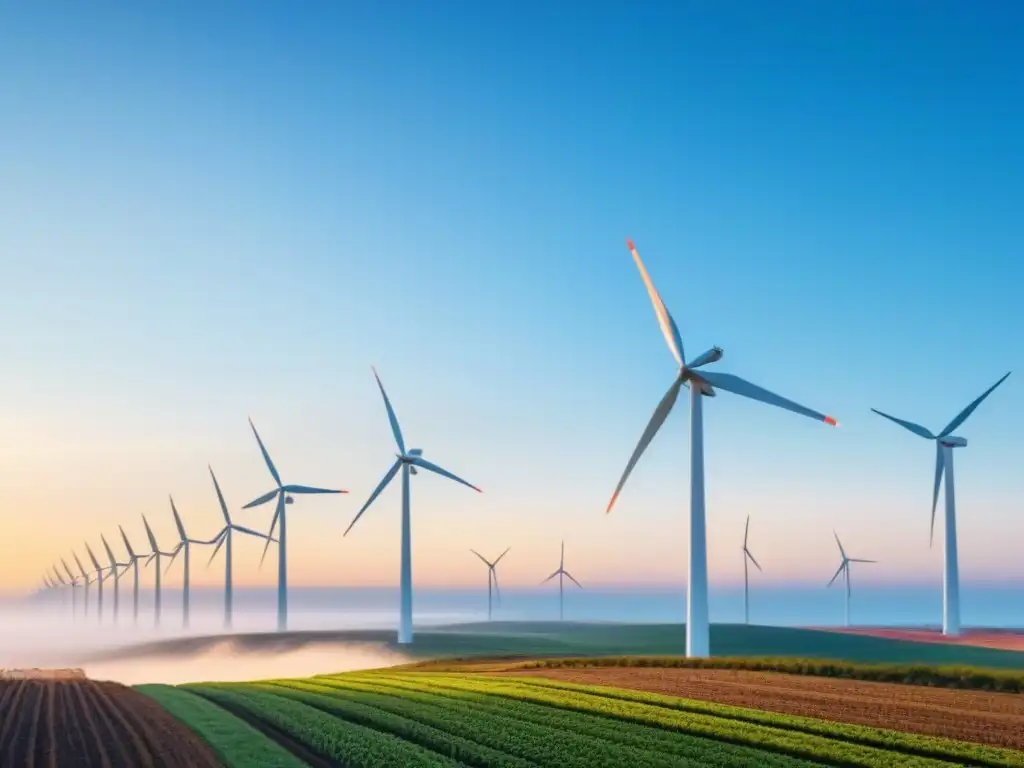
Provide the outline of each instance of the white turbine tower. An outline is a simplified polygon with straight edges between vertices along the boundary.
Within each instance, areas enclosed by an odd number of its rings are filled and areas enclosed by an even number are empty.
[[[393,434],[399,451],[395,462],[354,518],[343,536],[347,534],[373,502],[401,469],[402,475],[401,561],[400,582],[401,588],[398,644],[410,644],[413,638],[412,619],[411,525],[410,508],[410,474],[417,475],[417,468],[425,469],[464,485],[480,493],[480,489],[437,465],[422,458],[422,450],[417,448],[406,450],[405,443],[397,418],[375,369],[371,369],[382,395]]]
[[[557,576],[559,577],[559,620],[564,620],[564,577],[568,578],[581,589],[582,585],[568,572],[564,568],[564,541],[561,542],[561,555],[559,568],[548,577],[541,582],[541,586]]]
[[[496,566],[510,549],[510,546],[492,562],[483,557],[480,553],[473,549],[469,550],[480,559],[488,568],[488,620],[490,621],[492,617],[492,585],[499,604],[500,604],[500,592],[496,572]]]
[[[749,625],[749,563],[753,563],[758,570],[762,571],[761,567],[752,554],[748,547],[749,522],[750,518],[748,514],[746,522],[743,546],[744,568],[744,609],[745,623]]]
[[[170,569],[179,552],[184,552],[183,565],[183,598],[182,602],[183,618],[183,628],[188,629],[190,625],[190,552],[191,544],[207,545],[214,543],[215,539],[207,540],[195,540],[188,537],[179,514],[173,501],[173,497],[169,497],[173,516],[180,538],[179,542],[171,554],[171,558],[165,571],[165,575]]]
[[[77,590],[79,586],[79,581],[70,568],[64,558],[61,558],[61,563],[68,576],[72,597],[72,617],[74,621],[77,616]]]
[[[850,601],[851,593],[850,570],[850,563],[875,563],[878,561],[873,560],[853,558],[848,557],[839,539],[838,535],[834,532],[835,539],[839,548],[842,560],[839,568],[828,584],[829,588],[841,574],[845,575],[846,592],[845,605],[845,623],[847,627],[850,626]]]
[[[113,597],[113,622],[116,626],[118,622],[119,610],[119,581],[120,575],[119,568],[127,568],[130,563],[118,563],[116,558],[109,544],[101,533],[101,539],[109,559],[110,565],[109,570],[113,577],[114,583],[113,588],[114,592]]]
[[[943,634],[950,636],[960,635],[960,610],[954,475],[953,470],[953,449],[967,446],[967,439],[951,435],[973,412],[1011,373],[1007,372],[1004,376],[965,408],[936,436],[923,426],[891,416],[876,409],[871,409],[877,414],[926,439],[934,440],[936,444],[936,458],[931,519],[930,546],[934,535],[934,524],[939,488],[945,473],[944,577],[943,598]]]
[[[631,240],[626,241],[646,287],[665,340],[679,367],[675,380],[659,404],[639,441],[609,502],[606,512],[610,512],[629,475],[671,411],[683,386],[689,387],[691,416],[690,435],[690,541],[686,634],[686,656],[691,657],[709,656],[708,596],[703,441],[702,396],[714,397],[718,388],[836,426],[835,419],[775,394],[732,374],[711,372],[699,369],[722,358],[723,351],[715,346],[686,363],[683,344],[676,324],[656,290]]]
[[[139,574],[138,563],[141,557],[135,553],[122,527],[118,526],[128,555],[128,565],[133,569],[133,622],[137,625],[139,604]]]
[[[84,593],[83,616],[87,618],[88,616],[89,598],[89,587],[93,580],[92,578],[85,569],[77,554],[73,552],[73,556],[80,571],[82,576],[82,580],[84,587]]]
[[[216,546],[209,560],[207,565],[211,564],[221,548],[225,546],[225,582],[224,605],[224,629],[231,629],[233,618],[233,582],[232,578],[233,548],[233,532],[237,532],[266,540],[272,542],[273,538],[246,527],[234,524],[231,520],[226,503],[217,480],[211,467],[210,473],[225,522],[225,525],[212,541]]]
[[[283,485],[279,474],[250,418],[249,423],[256,438],[268,469],[275,482],[277,487],[247,504],[242,508],[247,509],[262,505],[276,498],[277,504],[263,554],[264,558],[274,533],[275,526],[279,526],[278,540],[278,631],[283,632],[287,630],[287,557],[286,538],[287,532],[285,506],[294,502],[291,494],[328,494],[347,493],[347,491],[325,489],[301,485]]]
[[[160,550],[156,539],[144,515],[142,517],[147,535],[152,549],[151,553],[143,564],[147,566],[155,560],[155,592],[154,615],[154,626],[159,628],[161,615],[161,556],[173,556],[174,552],[164,552]]]

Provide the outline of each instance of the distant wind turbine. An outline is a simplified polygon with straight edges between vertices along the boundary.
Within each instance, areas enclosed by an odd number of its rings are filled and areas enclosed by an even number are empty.
[[[564,577],[568,578],[580,588],[583,586],[568,572],[564,568],[564,541],[561,542],[561,555],[559,568],[548,577],[540,583],[542,585],[559,575],[559,617],[560,621],[564,619]]]
[[[118,526],[128,555],[128,565],[133,569],[133,622],[137,625],[139,604],[139,572],[138,563],[142,556],[135,553],[122,527]]]
[[[714,397],[718,388],[836,426],[835,419],[775,394],[734,375],[698,369],[723,357],[722,348],[713,347],[686,363],[682,340],[675,322],[654,286],[632,241],[626,241],[645,285],[663,335],[679,367],[676,378],[659,404],[640,439],[610,500],[606,512],[611,511],[627,479],[671,411],[683,386],[689,387],[691,416],[690,451],[690,509],[689,566],[686,630],[686,656],[691,657],[709,656],[708,590],[703,445],[702,396]]]
[[[93,564],[96,571],[97,597],[97,620],[102,623],[103,605],[103,598],[104,570],[92,550],[90,546],[86,543],[87,552]]]
[[[155,561],[155,603],[154,626],[159,627],[161,615],[161,556],[173,556],[174,552],[164,552],[160,550],[156,539],[144,515],[142,517],[147,535],[152,549],[151,553],[146,560],[144,565],[148,566],[151,562]]]
[[[101,539],[109,559],[110,564],[109,571],[113,577],[114,582],[113,587],[114,592],[113,597],[113,623],[117,625],[119,614],[119,583],[120,573],[119,568],[123,567],[127,568],[129,563],[118,563],[113,551],[103,535],[101,533]]]
[[[492,587],[500,605],[500,591],[498,585],[496,570],[496,566],[510,549],[510,546],[492,562],[483,557],[480,553],[473,549],[469,550],[480,559],[488,568],[488,620],[492,619]]]
[[[269,545],[273,538],[246,527],[234,524],[231,520],[226,503],[217,480],[211,467],[210,473],[225,521],[225,525],[212,541],[216,546],[208,562],[209,567],[223,545],[225,549],[225,582],[224,605],[224,629],[231,629],[233,618],[233,588],[232,573],[233,551],[233,535],[235,531],[244,534],[267,540]]]
[[[845,604],[845,620],[846,626],[850,626],[850,599],[851,595],[850,564],[854,562],[861,563],[874,563],[878,562],[874,560],[852,558],[848,557],[839,539],[838,535],[834,531],[834,535],[841,554],[842,560],[840,567],[827,585],[829,588],[841,574],[845,574],[846,595]]]
[[[401,469],[402,475],[401,561],[400,582],[401,586],[400,609],[400,621],[398,635],[398,644],[410,644],[413,639],[412,616],[411,527],[410,496],[410,474],[417,475],[417,468],[424,469],[460,483],[480,493],[480,489],[441,467],[422,458],[422,450],[417,448],[406,450],[405,443],[397,418],[375,368],[372,370],[383,399],[390,424],[399,451],[395,462],[352,521],[342,536],[346,536],[359,519]]]
[[[250,418],[249,423],[256,438],[268,469],[276,484],[276,488],[245,505],[244,509],[252,508],[266,503],[276,498],[277,503],[263,555],[265,556],[273,537],[275,526],[279,525],[278,542],[278,631],[283,632],[287,630],[287,555],[286,540],[287,531],[285,507],[293,502],[292,494],[327,494],[348,493],[343,490],[332,490],[295,484],[283,485],[279,474]]]
[[[84,587],[84,593],[83,616],[87,618],[88,616],[89,598],[89,587],[93,580],[87,572],[77,554],[73,552],[73,556],[82,575],[82,579]]]
[[[745,623],[749,625],[749,576],[748,561],[753,563],[758,570],[762,572],[762,569],[748,548],[749,522],[750,518],[748,514],[746,522],[743,547],[744,563],[744,605]]]
[[[57,586],[60,588],[61,596],[61,604],[64,605],[65,601],[65,594],[70,587],[56,566],[51,566],[51,573],[53,574],[51,578],[55,578]]]
[[[935,516],[939,489],[945,472],[944,578],[943,599],[943,635],[954,636],[960,634],[960,610],[954,475],[953,470],[953,449],[967,446],[967,439],[951,435],[974,411],[1011,373],[1007,372],[1004,376],[966,407],[936,436],[921,425],[898,418],[874,409],[872,411],[923,438],[936,441],[936,460],[933,493],[933,504],[931,516],[930,545],[934,535]]]
[[[69,578],[69,585],[71,589],[72,599],[72,618],[75,619],[77,615],[77,590],[79,586],[78,579],[74,574],[68,565],[65,559],[61,557],[61,563]]]
[[[181,539],[171,554],[171,558],[165,571],[165,575],[170,569],[179,552],[184,552],[183,565],[183,626],[186,630],[190,625],[190,551],[191,543],[205,545],[214,543],[215,539],[207,540],[195,540],[188,537],[183,524],[172,497],[169,497],[175,523]]]

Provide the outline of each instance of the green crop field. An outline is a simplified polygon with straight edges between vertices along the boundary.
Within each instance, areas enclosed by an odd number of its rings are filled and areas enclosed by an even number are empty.
[[[227,766],[440,766],[590,768],[598,767],[747,766],[751,768],[818,765],[849,766],[1024,766],[1024,752],[986,745],[650,693],[536,678],[392,669],[285,680],[138,687],[209,742]]]

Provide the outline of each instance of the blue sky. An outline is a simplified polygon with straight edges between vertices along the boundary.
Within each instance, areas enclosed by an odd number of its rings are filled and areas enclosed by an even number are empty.
[[[197,534],[215,530],[217,513],[205,466],[212,462],[235,508],[270,487],[245,420],[251,414],[287,480],[349,488],[350,496],[300,502],[289,520],[293,582],[394,584],[398,569],[398,490],[388,491],[345,540],[340,536],[394,452],[369,366],[377,365],[411,444],[483,488],[483,497],[431,477],[414,485],[414,567],[418,583],[467,583],[480,576],[467,547],[509,554],[508,583],[533,584],[557,566],[558,538],[565,536],[573,574],[586,582],[681,582],[685,574],[688,415],[680,407],[634,473],[611,517],[602,511],[632,448],[675,371],[623,238],[633,237],[692,354],[717,343],[726,353],[718,367],[839,417],[840,431],[724,394],[705,408],[710,565],[716,583],[741,579],[740,540],[748,512],[766,580],[827,580],[834,568],[833,525],[858,553],[884,561],[872,579],[940,581],[940,548],[927,549],[931,446],[870,413],[873,406],[938,428],[1021,359],[1024,193],[1024,10],[1011,3],[921,2],[580,4],[486,3],[184,3],[139,7],[102,3],[22,3],[0,9],[0,357],[0,479],[9,526],[0,576],[12,588],[28,583],[49,559],[122,524],[138,539],[145,512],[163,539],[173,534],[165,496],[171,491]],[[1019,429],[1024,408],[1018,372],[959,430],[972,444],[957,456],[961,572],[966,580],[1023,578]],[[256,545],[237,559],[241,582],[273,583],[273,567],[256,572]],[[267,524],[269,512],[238,512],[250,524]]]

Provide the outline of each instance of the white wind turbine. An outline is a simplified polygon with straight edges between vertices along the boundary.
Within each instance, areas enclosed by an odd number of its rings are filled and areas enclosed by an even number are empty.
[[[89,587],[93,580],[82,564],[82,563],[77,554],[78,553],[72,553],[81,574],[84,591],[83,616],[87,618],[88,616],[89,598]]]
[[[122,527],[118,526],[128,555],[128,566],[132,568],[133,572],[133,622],[137,625],[139,604],[139,574],[138,563],[142,556],[135,553]]]
[[[51,567],[51,571],[56,580],[57,584],[61,587],[61,602],[63,607],[64,601],[64,595],[66,590],[70,589],[70,586],[63,576],[58,568],[55,565]],[[72,597],[74,597],[74,593],[72,589]],[[73,608],[73,602],[72,604],[72,610]]]
[[[275,527],[279,525],[278,542],[278,631],[283,632],[287,630],[287,590],[286,505],[294,503],[291,494],[329,494],[348,493],[343,490],[332,490],[295,484],[283,485],[279,474],[250,418],[249,423],[255,436],[268,469],[275,482],[277,487],[247,504],[242,509],[247,509],[262,505],[276,498],[277,504],[263,554],[265,556],[273,537]]]
[[[101,539],[109,559],[110,565],[109,570],[113,577],[114,583],[113,588],[114,592],[113,615],[113,621],[115,625],[118,623],[119,609],[119,583],[120,573],[119,568],[127,568],[130,563],[118,563],[116,558],[109,544],[101,533]]]
[[[77,590],[79,586],[78,578],[74,574],[68,565],[65,559],[61,557],[61,563],[69,579],[69,585],[71,589],[72,599],[72,618],[75,619],[77,615]]]
[[[401,561],[400,582],[401,588],[398,644],[410,644],[413,638],[412,619],[411,527],[409,474],[417,475],[417,468],[424,469],[455,481],[481,493],[480,489],[441,467],[422,458],[422,450],[417,448],[406,450],[404,439],[396,416],[376,371],[372,369],[378,386],[382,395],[393,434],[399,451],[395,462],[352,521],[343,536],[347,534],[373,502],[401,469],[402,475]]]
[[[691,657],[706,657],[709,653],[708,594],[703,442],[702,396],[714,397],[718,388],[836,426],[835,419],[775,394],[734,375],[697,369],[721,359],[723,351],[715,346],[686,363],[683,344],[676,324],[656,290],[632,241],[626,241],[641,275],[666,342],[679,367],[675,380],[659,404],[639,441],[605,511],[610,512],[631,472],[671,411],[683,386],[689,387],[691,418],[690,443],[690,525],[686,635],[686,656]]]
[[[953,470],[953,449],[967,446],[967,439],[951,435],[973,412],[1011,373],[1007,372],[1004,376],[965,408],[936,436],[923,426],[891,416],[876,409],[871,409],[877,414],[926,439],[934,440],[936,444],[936,459],[931,520],[930,546],[934,533],[935,514],[939,489],[945,473],[944,577],[943,600],[943,634],[950,636],[960,635],[960,610],[954,475]]]
[[[469,550],[480,559],[488,568],[488,620],[490,621],[492,617],[492,587],[500,605],[500,591],[498,585],[496,570],[496,566],[510,549],[510,546],[492,562],[483,557],[480,553],[473,549]]]
[[[744,607],[745,623],[749,625],[749,574],[748,561],[753,563],[758,570],[762,571],[761,567],[752,554],[748,547],[749,522],[750,518],[748,514],[746,522],[743,546],[744,568]]]
[[[145,561],[145,567],[155,560],[155,583],[154,626],[159,627],[161,615],[161,556],[173,556],[174,552],[164,552],[160,550],[156,539],[144,515],[142,517],[147,535],[152,549],[151,553]]]
[[[97,595],[97,620],[102,623],[103,605],[103,585],[105,580],[104,575],[104,570],[92,550],[90,546],[86,543],[87,552],[94,566],[96,573]]]
[[[183,616],[183,628],[188,629],[190,625],[190,550],[191,544],[207,545],[214,543],[215,539],[207,540],[195,540],[188,537],[183,524],[172,497],[169,496],[173,517],[181,539],[171,554],[171,558],[165,571],[165,575],[170,569],[179,552],[184,552],[183,565],[183,598],[182,602]]]
[[[212,541],[216,546],[209,560],[207,565],[211,564],[221,548],[225,546],[225,582],[224,605],[224,629],[231,629],[233,616],[233,581],[232,577],[233,557],[233,532],[237,532],[266,540],[270,542],[275,541],[273,538],[246,527],[235,524],[231,520],[226,503],[217,480],[211,467],[210,473],[225,522],[225,525]]]
[[[846,595],[845,602],[845,620],[846,626],[850,626],[850,601],[851,593],[850,570],[850,563],[875,563],[878,561],[873,560],[853,558],[848,557],[837,535],[834,530],[834,535],[839,548],[842,560],[839,568],[828,584],[829,588],[841,574],[845,574]]]
[[[582,589],[582,585],[568,572],[564,568],[564,541],[561,542],[561,555],[559,568],[548,577],[541,582],[541,586],[557,576],[559,577],[559,620],[564,620],[564,578],[567,577],[578,587]]]

